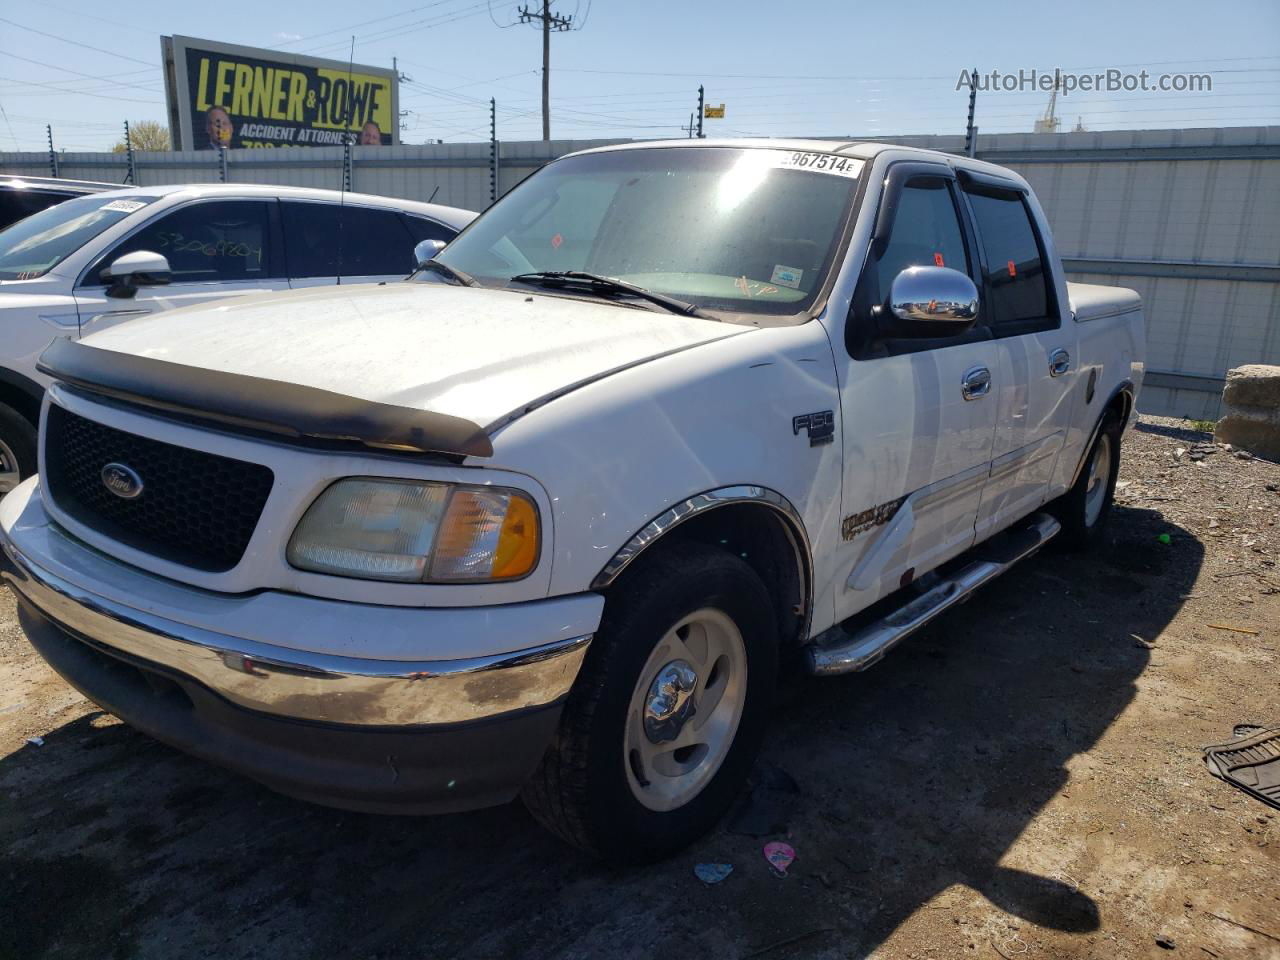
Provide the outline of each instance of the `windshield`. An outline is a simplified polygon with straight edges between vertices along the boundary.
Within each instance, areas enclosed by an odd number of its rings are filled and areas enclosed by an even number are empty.
[[[656,148],[585,154],[551,163],[504,197],[438,255],[438,260],[486,285],[505,286],[514,276],[539,271],[582,271],[614,278],[709,309],[743,313],[791,315],[806,310],[819,293],[835,255],[841,229],[852,202],[862,161],[852,158],[772,149]]]
[[[0,232],[0,280],[25,280],[41,276],[86,243],[116,223],[154,201],[155,197],[112,198],[110,193],[67,200],[15,223]]]

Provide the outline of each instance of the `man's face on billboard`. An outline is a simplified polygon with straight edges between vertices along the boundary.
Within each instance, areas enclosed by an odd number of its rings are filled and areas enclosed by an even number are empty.
[[[360,137],[359,143],[362,145],[382,145],[382,136],[379,127],[374,122],[369,122],[364,125]]]
[[[213,107],[208,111],[206,128],[211,144],[225,146],[229,146],[232,138],[233,126],[229,115],[222,107]]]

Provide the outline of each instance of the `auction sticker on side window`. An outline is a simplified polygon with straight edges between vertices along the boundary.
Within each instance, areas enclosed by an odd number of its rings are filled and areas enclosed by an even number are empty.
[[[785,169],[797,169],[825,173],[854,178],[859,177],[865,161],[856,158],[813,152],[794,152],[772,151],[780,158],[772,165]]]
[[[101,209],[108,211],[115,211],[127,213],[131,213],[144,207],[146,203],[142,201],[123,199],[117,199],[103,205]]]

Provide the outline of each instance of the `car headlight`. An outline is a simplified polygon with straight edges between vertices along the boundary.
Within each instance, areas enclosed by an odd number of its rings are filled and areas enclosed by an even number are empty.
[[[530,497],[512,488],[351,477],[334,483],[323,492],[308,509],[292,535],[287,552],[289,564],[300,569],[357,578],[409,582],[483,582],[516,579],[528,574],[538,562],[539,524],[537,509]]]

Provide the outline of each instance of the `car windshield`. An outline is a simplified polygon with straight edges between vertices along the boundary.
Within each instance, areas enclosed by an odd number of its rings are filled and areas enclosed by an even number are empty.
[[[24,280],[39,277],[105,230],[154,201],[155,197],[132,196],[124,199],[103,194],[67,200],[17,222],[0,232],[0,280]]]
[[[488,286],[505,286],[518,275],[554,271],[579,271],[620,280],[709,309],[734,313],[792,315],[805,311],[818,295],[834,259],[843,225],[852,203],[863,161],[829,154],[783,150],[701,147],[633,149],[580,155],[553,162],[505,196],[438,255],[438,260]],[[445,283],[438,272],[421,276]]]

